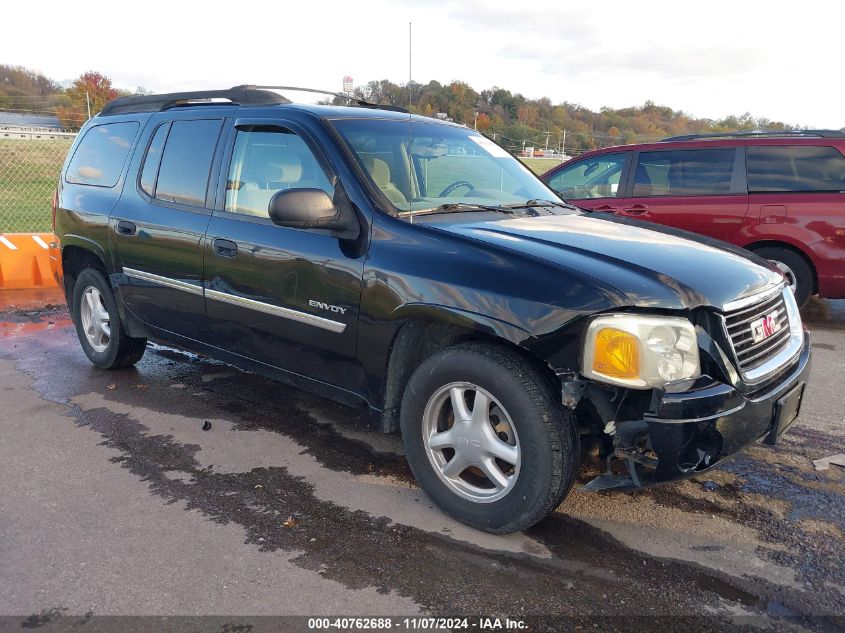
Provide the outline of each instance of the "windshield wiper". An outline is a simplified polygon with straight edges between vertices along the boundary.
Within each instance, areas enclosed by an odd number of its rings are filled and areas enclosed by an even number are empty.
[[[488,211],[500,213],[515,214],[515,210],[508,206],[500,206],[470,203],[446,203],[434,208],[416,211],[410,211],[408,215],[426,215],[444,213],[482,211]]]
[[[581,211],[582,209],[568,202],[561,202],[543,199],[532,199],[522,203],[505,206],[511,209],[518,209],[538,207],[550,207],[563,208],[569,210]]]

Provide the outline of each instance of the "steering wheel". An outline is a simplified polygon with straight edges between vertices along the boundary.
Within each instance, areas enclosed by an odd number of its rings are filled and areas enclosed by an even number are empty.
[[[456,189],[463,186],[468,188],[469,191],[473,191],[474,187],[471,183],[465,180],[458,180],[445,187],[438,197],[445,197],[452,193]]]

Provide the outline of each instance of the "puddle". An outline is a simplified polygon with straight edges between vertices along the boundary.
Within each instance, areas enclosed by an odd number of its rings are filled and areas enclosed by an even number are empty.
[[[54,321],[32,322],[20,322],[0,321],[0,339],[16,339],[34,336],[46,331],[73,327],[72,321],[68,318],[63,318]]]

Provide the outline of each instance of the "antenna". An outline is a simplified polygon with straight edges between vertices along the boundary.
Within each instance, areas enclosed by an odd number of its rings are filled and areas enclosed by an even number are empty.
[[[411,87],[412,81],[412,22],[409,22],[409,69],[408,92],[409,131],[407,151],[408,157],[408,185],[409,207],[409,222],[413,224],[412,193],[412,178],[413,160],[411,148],[412,146],[412,109],[411,111],[412,101]]]

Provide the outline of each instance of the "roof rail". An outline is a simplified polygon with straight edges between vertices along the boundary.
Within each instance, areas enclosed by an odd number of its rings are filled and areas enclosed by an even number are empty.
[[[845,131],[837,130],[811,130],[765,130],[742,132],[731,132],[682,135],[664,138],[661,142],[675,142],[702,139],[735,138],[776,137],[791,137],[798,136],[822,138],[845,138]]]
[[[260,89],[285,90],[307,92],[337,97],[348,100],[355,103],[361,107],[391,111],[403,113],[410,113],[404,107],[387,104],[376,104],[349,94],[310,88],[287,86],[262,86],[250,85],[241,87],[245,88],[262,90]]]
[[[407,114],[407,110],[398,106],[375,104],[347,94],[314,89],[288,86],[269,86],[241,85],[225,90],[210,90],[148,95],[137,95],[121,97],[108,102],[98,116],[162,111],[175,107],[190,105],[222,105],[255,106],[275,105],[291,103],[290,99],[269,90],[286,90],[310,92],[344,98],[362,107],[402,112]],[[212,101],[212,99],[224,99],[229,102]]]
[[[238,86],[225,90],[210,90],[148,95],[136,95],[118,98],[108,102],[99,114],[100,116],[146,112],[159,112],[176,106],[201,104],[203,102],[220,105],[220,102],[210,102],[211,99],[226,99],[234,105],[270,105],[290,103],[288,99],[275,93],[264,90],[257,90],[247,86]]]

